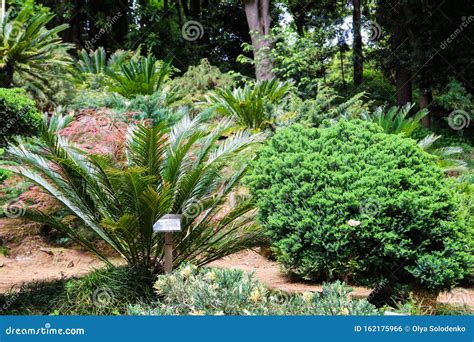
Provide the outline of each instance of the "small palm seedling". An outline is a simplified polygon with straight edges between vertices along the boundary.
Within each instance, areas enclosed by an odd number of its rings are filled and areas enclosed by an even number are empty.
[[[290,88],[290,84],[274,80],[257,81],[254,85],[247,85],[242,88],[237,88],[233,90],[227,89],[218,89],[211,93],[207,98],[209,104],[215,107],[218,112],[226,116],[232,117],[242,126],[252,129],[264,129],[273,123],[274,117],[274,106],[279,104]]]
[[[261,136],[247,131],[240,131],[223,141],[218,140],[232,127],[230,119],[220,123],[209,132],[199,116],[193,119],[186,117],[169,129],[164,123],[151,128],[141,125],[131,128],[127,140],[126,163],[117,164],[107,157],[88,154],[78,149],[50,128],[47,123],[43,123],[37,148],[32,151],[21,140],[8,150],[24,165],[15,171],[40,186],[60,203],[69,214],[75,217],[86,229],[77,230],[67,222],[50,216],[38,210],[26,210],[24,218],[48,225],[62,231],[107,262],[107,256],[90,241],[90,233],[104,242],[124,258],[131,267],[159,273],[162,269],[163,250],[164,244],[162,235],[153,234],[153,224],[167,213],[182,214],[182,232],[174,235],[175,244],[174,266],[188,260],[201,265],[242,249],[260,244],[264,238],[254,219],[254,207],[251,199],[244,199],[230,210],[225,206],[228,195],[244,174],[247,167],[234,169],[231,162],[236,155],[250,153],[253,145],[261,140]]]

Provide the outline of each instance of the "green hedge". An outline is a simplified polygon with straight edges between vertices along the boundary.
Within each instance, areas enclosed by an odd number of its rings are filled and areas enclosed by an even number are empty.
[[[37,111],[34,100],[27,96],[25,90],[18,88],[0,88],[0,144],[4,144],[11,137],[15,135],[31,135],[35,133],[42,119],[42,115]]]
[[[341,279],[370,286],[390,282],[416,285],[435,290],[451,287],[468,273],[472,264],[468,242],[470,238],[455,195],[432,157],[420,149],[413,140],[383,133],[377,125],[358,120],[340,122],[332,127],[317,129],[296,126],[280,129],[259,153],[247,182],[256,198],[261,222],[266,228],[273,241],[273,248],[279,261],[289,271],[309,280],[330,280]]]

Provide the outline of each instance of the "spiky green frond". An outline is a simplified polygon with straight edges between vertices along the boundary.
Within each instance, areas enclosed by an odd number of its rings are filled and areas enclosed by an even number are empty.
[[[126,164],[114,164],[109,157],[86,155],[59,135],[56,129],[51,129],[51,124],[43,126],[41,135],[37,142],[40,148],[31,150],[21,141],[8,149],[24,166],[15,171],[37,184],[61,203],[68,212],[82,222],[85,227],[123,256],[130,265],[155,270],[161,269],[163,254],[163,237],[153,233],[153,224],[167,213],[182,214],[182,233],[175,234],[176,246],[175,264],[190,260],[202,264],[240,249],[261,243],[262,235],[254,220],[253,204],[248,201],[230,210],[226,206],[229,193],[238,183],[247,167],[232,171],[232,159],[238,154],[245,154],[251,151],[250,147],[261,140],[261,135],[251,135],[248,131],[237,132],[220,142],[221,134],[228,131],[229,121],[219,124],[213,133],[208,133],[200,117],[193,119],[187,117],[170,129],[163,125],[152,127],[140,125],[131,128],[127,140]],[[47,223],[67,234],[92,251],[103,256],[71,226],[56,220]],[[46,215],[36,211],[27,218],[46,224]]]

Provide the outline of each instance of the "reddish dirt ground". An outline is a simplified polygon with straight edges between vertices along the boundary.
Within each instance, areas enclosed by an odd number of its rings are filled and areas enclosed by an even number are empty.
[[[246,250],[235,254],[214,262],[209,265],[211,266],[223,268],[234,268],[243,270],[249,272],[254,272],[254,277],[270,288],[287,292],[295,292],[316,291],[320,292],[322,289],[321,285],[316,285],[304,283],[293,282],[286,277],[281,271],[279,266],[276,262],[271,261],[254,251]],[[438,298],[438,304],[449,304],[455,306],[468,306],[474,309],[474,289],[456,288],[449,292],[442,293]],[[371,290],[363,287],[351,286],[353,290],[352,296],[356,298],[365,298],[370,294]]]
[[[25,233],[29,226],[21,225],[21,221],[15,220],[6,220],[4,219],[0,221],[0,238],[7,242],[6,244],[9,249],[8,257],[0,254],[0,292],[5,292],[11,289],[19,288],[24,284],[29,282],[41,280],[50,280],[82,275],[86,274],[95,268],[103,266],[102,262],[88,252],[77,249],[53,247],[39,235]],[[29,228],[34,229],[30,225]],[[22,233],[18,236],[18,232]],[[14,230],[17,230],[16,235]]]

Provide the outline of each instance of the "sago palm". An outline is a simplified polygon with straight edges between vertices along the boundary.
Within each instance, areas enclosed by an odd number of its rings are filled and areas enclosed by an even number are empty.
[[[126,161],[124,165],[116,165],[107,157],[88,154],[79,150],[44,124],[37,148],[32,151],[20,141],[18,145],[9,147],[9,152],[16,157],[23,166],[15,171],[37,184],[61,203],[69,214],[75,216],[87,230],[105,242],[124,258],[130,266],[155,272],[161,272],[163,253],[163,234],[153,234],[153,224],[165,214],[182,214],[182,232],[174,234],[175,244],[174,266],[186,261],[201,265],[244,248],[261,243],[264,238],[254,220],[253,201],[245,199],[231,209],[226,205],[229,192],[240,180],[247,168],[232,169],[231,161],[237,154],[250,152],[252,145],[261,140],[260,136],[241,131],[222,141],[221,137],[231,126],[229,121],[222,122],[209,133],[199,116],[194,119],[187,117],[169,129],[163,125],[153,127],[137,126],[131,129],[127,138]],[[86,237],[83,230],[77,230],[66,222],[36,210],[26,209],[25,218],[48,225],[64,232],[106,261],[108,257]]]
[[[71,58],[66,52],[73,45],[63,43],[58,35],[58,33],[64,30],[69,26],[65,24],[50,29],[45,26],[53,19],[54,15],[43,13],[32,13],[30,6],[25,6],[14,16],[11,11],[7,13],[3,22],[0,26],[0,81],[2,87],[10,87],[14,85],[26,85],[38,90],[44,89],[52,76],[52,70],[65,67],[70,64]]]
[[[233,90],[227,89],[217,89],[206,97],[209,104],[222,114],[234,118],[240,125],[252,129],[263,129],[272,124],[274,117],[273,109],[284,97],[290,88],[289,84],[274,79],[272,80],[257,81],[254,85],[247,85],[242,88],[237,88]]]
[[[367,119],[376,123],[382,127],[386,133],[397,134],[401,133],[409,137],[421,124],[421,120],[428,114],[428,110],[425,108],[420,110],[412,116],[410,116],[410,112],[415,105],[409,103],[401,107],[394,106],[385,111],[384,107],[377,108],[373,114],[367,117]]]
[[[171,61],[158,61],[154,56],[148,56],[146,57],[141,57],[137,59],[133,59],[126,63],[120,65],[119,70],[107,70],[107,74],[114,82],[112,90],[128,98],[137,96],[138,95],[150,95],[160,90],[169,76],[172,70]]]
[[[110,84],[107,74],[116,71],[118,71],[121,65],[128,62],[132,59],[136,59],[140,58],[139,51],[132,51],[118,50],[109,56],[103,46],[93,51],[81,50],[76,62],[73,66],[73,74],[77,83],[94,88],[102,87]]]

